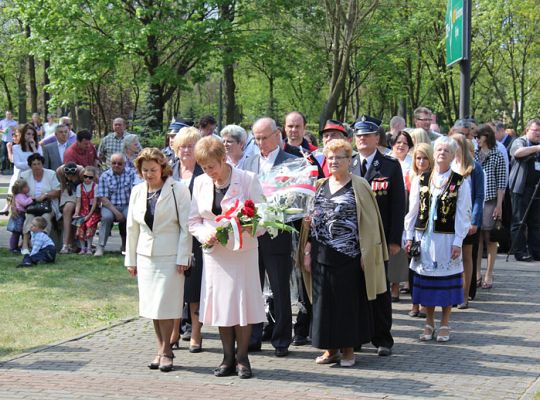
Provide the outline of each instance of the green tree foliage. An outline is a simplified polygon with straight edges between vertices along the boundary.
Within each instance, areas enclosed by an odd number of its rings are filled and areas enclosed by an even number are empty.
[[[35,107],[36,99],[29,60],[35,59],[38,95],[44,98],[44,82],[39,79],[45,71],[50,80],[46,88],[51,95],[50,106],[69,109],[87,105],[92,111],[94,126],[100,132],[108,130],[113,117],[121,115],[137,123],[140,133],[159,132],[170,117],[179,116],[196,118],[207,113],[218,114],[220,80],[223,84],[224,121],[248,124],[261,115],[270,115],[280,121],[285,113],[294,109],[304,111],[311,123],[319,124],[332,117],[351,122],[360,114],[370,114],[387,121],[399,112],[412,124],[412,111],[419,105],[431,107],[443,125],[448,126],[458,117],[459,91],[459,68],[445,66],[444,29],[445,0],[275,0],[271,2],[260,0],[38,0],[10,0],[0,2],[0,44],[4,51],[0,64],[0,107]],[[538,0],[477,0],[473,3],[472,90],[472,113],[480,122],[498,117],[520,130],[528,118],[538,114],[540,106],[540,69],[540,25],[537,11]]]

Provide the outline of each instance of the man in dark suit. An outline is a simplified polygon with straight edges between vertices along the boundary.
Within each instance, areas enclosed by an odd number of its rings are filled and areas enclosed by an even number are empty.
[[[54,142],[47,144],[43,147],[43,155],[45,159],[44,168],[50,169],[55,171],[60,166],[64,164],[64,154],[68,146],[67,139],[68,139],[69,129],[66,125],[58,125],[55,130],[55,135],[56,139]]]
[[[390,256],[397,254],[401,246],[405,212],[405,189],[402,171],[399,162],[393,158],[382,154],[377,149],[379,137],[377,133],[378,125],[370,117],[361,117],[354,125],[355,137],[358,154],[353,157],[351,171],[354,174],[361,176],[369,182],[376,197],[382,220]],[[391,354],[391,349],[394,342],[391,334],[392,318],[391,300],[390,289],[371,302],[374,316],[374,334],[372,338],[372,343],[377,348],[378,356],[387,356]]]
[[[282,357],[288,355],[288,348],[291,343],[292,327],[292,316],[289,279],[292,271],[291,246],[291,233],[283,232],[273,239],[267,233],[259,238],[259,266],[261,286],[264,285],[265,271],[268,277],[273,296],[275,323],[272,334],[271,342],[275,349],[275,356]],[[246,159],[244,169],[258,174],[269,171],[273,166],[281,164],[287,160],[297,158],[292,155],[285,153],[280,146],[280,133],[274,120],[270,118],[261,118],[254,123],[252,129],[256,144],[260,147],[260,154]],[[253,326],[250,348],[253,350],[260,349],[262,337],[262,324]]]

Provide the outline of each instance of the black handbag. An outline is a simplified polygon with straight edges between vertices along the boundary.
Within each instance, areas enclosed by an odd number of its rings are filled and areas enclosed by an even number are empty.
[[[415,258],[420,256],[421,246],[421,241],[417,241],[413,240],[408,253],[408,256],[412,258]]]
[[[51,201],[47,199],[43,201],[38,201],[34,200],[34,202],[27,206],[25,210],[26,213],[36,216],[42,216],[43,214],[50,213],[52,212],[52,208]]]
[[[493,228],[490,232],[490,241],[493,242],[504,242],[506,239],[508,234],[506,229],[503,224],[501,219],[499,217],[495,222],[495,224]]]

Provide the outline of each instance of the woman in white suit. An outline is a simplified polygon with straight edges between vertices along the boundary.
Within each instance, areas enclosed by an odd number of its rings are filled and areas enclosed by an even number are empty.
[[[248,346],[251,333],[251,324],[261,323],[266,319],[258,269],[258,240],[246,231],[242,233],[243,245],[239,250],[233,251],[232,237],[226,246],[222,246],[216,239],[216,227],[221,224],[216,221],[216,217],[232,208],[238,200],[240,204],[249,199],[257,203],[262,202],[262,189],[257,177],[253,173],[236,169],[226,162],[225,148],[221,141],[209,135],[198,141],[195,147],[195,159],[206,173],[195,178],[189,226],[190,231],[207,249],[203,254],[203,271],[199,320],[205,325],[218,326],[222,343],[224,355],[222,363],[214,370],[214,375],[220,377],[234,374],[238,366],[238,376],[243,379],[250,378],[252,374],[248,356]],[[237,350],[235,355],[235,340]]]
[[[147,366],[151,369],[159,369],[163,372],[172,371],[174,355],[171,348],[170,339],[175,319],[181,318],[183,303],[184,271],[188,269],[192,243],[187,224],[189,212],[190,194],[187,188],[170,177],[171,169],[165,157],[158,148],[145,148],[135,160],[135,168],[145,181],[133,188],[130,199],[127,221],[127,236],[125,265],[131,275],[138,277],[139,297],[139,312],[141,316],[152,319],[158,342],[158,356]]]

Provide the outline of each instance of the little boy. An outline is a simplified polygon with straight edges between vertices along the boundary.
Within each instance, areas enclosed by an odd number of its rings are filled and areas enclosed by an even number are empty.
[[[22,267],[29,267],[39,263],[51,263],[55,261],[56,251],[54,243],[44,230],[47,226],[47,222],[45,218],[38,216],[33,219],[31,225],[31,237],[32,249],[31,253],[24,256],[22,263],[17,266],[17,268]]]

